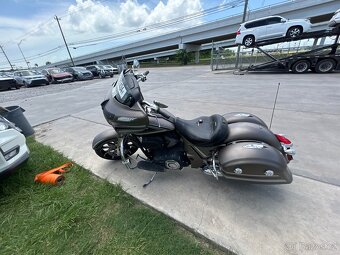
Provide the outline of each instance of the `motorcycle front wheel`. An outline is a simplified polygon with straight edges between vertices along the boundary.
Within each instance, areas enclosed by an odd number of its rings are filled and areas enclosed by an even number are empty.
[[[120,152],[119,149],[118,140],[117,138],[113,138],[102,142],[95,147],[94,149],[97,155],[102,158],[109,160],[120,160],[121,158]],[[128,157],[134,154],[138,149],[139,148],[132,143],[133,142],[127,141],[124,145],[124,157]]]

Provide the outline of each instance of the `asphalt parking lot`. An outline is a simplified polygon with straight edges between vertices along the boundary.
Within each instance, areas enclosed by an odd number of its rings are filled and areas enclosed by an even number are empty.
[[[272,128],[275,133],[284,133],[294,142],[297,152],[296,158],[290,166],[294,176],[292,185],[270,186],[250,185],[227,181],[217,181],[197,171],[186,169],[180,172],[164,174],[156,178],[155,182],[145,190],[140,187],[151,175],[147,172],[127,172],[119,162],[115,163],[104,161],[95,156],[90,147],[93,136],[108,127],[101,113],[100,104],[116,77],[83,82],[25,89],[17,91],[0,92],[0,103],[5,106],[19,105],[26,110],[26,116],[36,128],[38,140],[55,148],[91,170],[96,174],[113,182],[122,184],[125,189],[136,197],[216,242],[241,254],[259,253],[264,254],[278,254],[297,253],[288,244],[303,242],[308,244],[335,243],[339,250],[340,231],[339,212],[340,178],[338,174],[340,134],[340,91],[339,74],[287,74],[251,73],[244,75],[236,75],[226,72],[212,73],[207,66],[188,67],[156,68],[150,70],[147,82],[140,84],[146,101],[156,100],[169,105],[169,111],[184,118],[192,118],[202,115],[239,111],[254,113],[269,123],[278,82],[280,87]],[[327,250],[324,254],[334,254],[334,250]]]

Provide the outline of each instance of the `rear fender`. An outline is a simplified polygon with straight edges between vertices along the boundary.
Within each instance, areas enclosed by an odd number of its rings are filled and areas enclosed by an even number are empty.
[[[225,141],[226,144],[231,143],[237,141],[256,141],[263,142],[272,146],[282,152],[282,147],[280,143],[274,134],[266,127],[262,126],[258,124],[246,122],[236,122],[238,123],[233,123],[228,125],[229,130],[229,134],[226,140]]]
[[[95,137],[93,140],[92,144],[92,148],[94,149],[101,143],[107,140],[113,139],[116,138],[118,139],[119,137],[118,133],[113,129],[109,129],[107,130],[102,132],[96,136]]]
[[[256,116],[250,113],[240,112],[230,112],[232,113],[227,113],[222,116],[227,120],[228,124],[230,124],[238,122],[245,122],[254,123],[262,126],[267,128],[267,126],[263,120]]]

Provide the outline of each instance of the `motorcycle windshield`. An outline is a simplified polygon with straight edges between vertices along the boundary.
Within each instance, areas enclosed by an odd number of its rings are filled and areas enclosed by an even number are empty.
[[[112,97],[117,99],[119,102],[124,103],[126,100],[128,96],[128,89],[126,85],[127,83],[123,73],[122,71],[118,79],[114,85],[114,86],[112,89]]]

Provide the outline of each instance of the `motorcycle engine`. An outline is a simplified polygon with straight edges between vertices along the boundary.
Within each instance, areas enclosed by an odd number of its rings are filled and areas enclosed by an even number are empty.
[[[142,137],[142,143],[143,147],[149,151],[153,155],[152,159],[153,163],[157,164],[167,169],[174,170],[178,170],[190,165],[190,162],[187,156],[182,143],[181,143],[176,134],[170,133],[164,136],[146,136]]]

